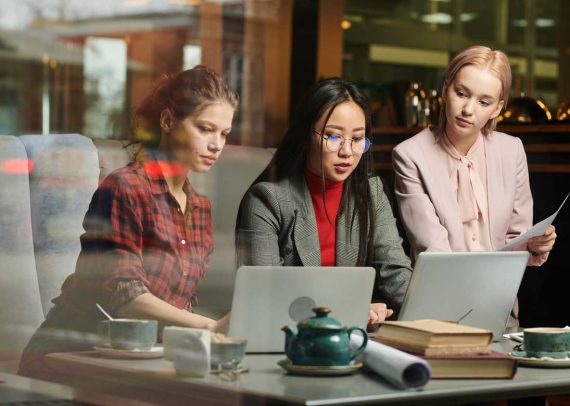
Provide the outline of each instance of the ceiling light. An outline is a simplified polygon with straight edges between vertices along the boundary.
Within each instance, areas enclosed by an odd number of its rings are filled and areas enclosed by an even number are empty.
[[[476,19],[478,15],[477,13],[462,13],[460,16],[460,20],[463,22],[467,22],[472,21]]]
[[[426,14],[421,17],[421,21],[426,22],[424,23],[445,24],[450,24],[452,20],[452,18],[450,14],[444,13],[434,13],[430,14]]]
[[[453,20],[453,18],[449,13],[438,13],[426,14],[421,17],[421,21],[426,23],[439,24],[450,24]],[[469,22],[474,20],[478,17],[478,13],[462,13],[460,16],[460,22]]]
[[[537,20],[536,18],[535,25],[538,27],[542,28],[546,28],[555,26],[555,22],[553,19],[545,18],[538,18]]]
[[[539,18],[535,20],[535,26],[539,28],[548,28],[553,27],[557,24],[556,23],[554,19],[546,18]],[[527,20],[523,19],[515,19],[512,23],[513,26],[523,28],[527,26]]]

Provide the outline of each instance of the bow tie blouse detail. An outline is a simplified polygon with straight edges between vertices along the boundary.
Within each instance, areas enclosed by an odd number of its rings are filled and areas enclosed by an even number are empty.
[[[492,251],[489,228],[487,194],[485,148],[482,134],[465,155],[460,154],[450,141],[448,137],[444,135],[441,144],[448,156],[448,165],[450,180],[456,193],[460,216],[463,223],[464,237],[467,251]]]

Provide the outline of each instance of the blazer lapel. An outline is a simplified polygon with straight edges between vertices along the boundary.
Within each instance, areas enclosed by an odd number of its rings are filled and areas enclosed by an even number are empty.
[[[496,220],[501,217],[499,213],[504,206],[502,196],[503,169],[501,163],[501,153],[495,147],[493,140],[493,133],[484,137],[486,168],[487,195],[490,241],[494,250],[498,249],[504,242],[496,242],[496,230],[500,229],[500,225]]]
[[[291,191],[292,203],[294,206],[294,211],[296,216],[293,231],[293,242],[303,266],[321,266],[320,246],[318,236],[318,232],[311,197],[303,175],[294,176],[291,180]]]
[[[358,234],[359,230],[358,223],[358,215],[354,220],[354,226],[350,228],[350,224],[354,210],[354,202],[351,201],[347,210],[343,210],[337,217],[336,230],[336,247],[335,262],[337,266],[355,266],[358,259],[358,249],[359,245]]]
[[[336,247],[335,262],[337,266],[353,266],[357,263],[359,246],[359,235],[358,218],[355,219],[355,223],[353,228],[350,228],[351,217],[354,210],[354,206],[351,206],[350,214],[347,209],[338,215],[336,229]]]
[[[427,168],[428,172],[424,178],[426,181],[430,180],[429,190],[430,198],[435,208],[441,223],[448,230],[451,249],[454,251],[461,251],[465,250],[463,236],[462,221],[460,216],[456,193],[449,178],[448,156],[444,149],[434,141],[432,145],[434,154],[425,154],[426,157],[433,157]]]

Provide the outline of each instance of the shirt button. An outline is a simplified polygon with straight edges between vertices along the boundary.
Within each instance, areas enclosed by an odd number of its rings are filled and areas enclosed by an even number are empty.
[[[182,245],[186,245],[187,241],[184,239],[182,239],[181,242]]]
[[[472,237],[472,241],[476,241],[477,238],[476,235],[473,235]]]

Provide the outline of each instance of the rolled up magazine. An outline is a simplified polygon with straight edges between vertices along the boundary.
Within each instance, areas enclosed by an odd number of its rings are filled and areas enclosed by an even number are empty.
[[[431,368],[426,361],[418,357],[377,342],[370,340],[363,354],[363,359],[364,365],[397,387],[406,389],[421,388],[429,382],[431,375]],[[351,345],[357,347],[361,345],[363,340],[361,336],[351,335]]]

